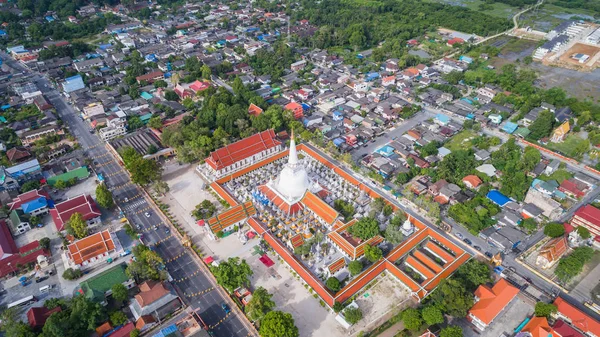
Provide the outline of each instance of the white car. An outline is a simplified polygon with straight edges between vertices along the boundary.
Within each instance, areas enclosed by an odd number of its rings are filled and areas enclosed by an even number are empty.
[[[148,219],[150,217],[150,213],[146,212],[144,214]]]

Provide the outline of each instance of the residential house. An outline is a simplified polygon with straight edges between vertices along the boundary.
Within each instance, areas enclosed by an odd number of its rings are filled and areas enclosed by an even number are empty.
[[[16,146],[6,151],[6,155],[9,161],[14,164],[27,160],[31,158],[31,153],[25,148],[20,146]]]
[[[488,327],[504,308],[506,308],[519,292],[519,289],[513,286],[505,279],[502,278],[491,288],[486,285],[480,285],[475,292],[475,303],[472,308],[468,311],[467,320],[471,322],[476,328],[478,330],[482,332]]]
[[[24,213],[20,210],[13,210],[9,216],[9,223],[11,227],[11,231],[15,237],[22,234],[31,229],[31,225],[29,222],[29,218],[24,216]]]
[[[126,123],[125,114],[121,114],[124,116],[110,115],[107,119],[106,125],[104,128],[100,129],[98,133],[100,137],[103,141],[108,141],[117,137],[125,135],[127,131],[126,128]]]
[[[481,179],[478,176],[474,175],[468,175],[462,179],[462,181],[465,185],[466,187],[471,189],[475,189],[481,185],[482,183]]]
[[[58,306],[52,309],[49,309],[44,306],[39,307],[33,307],[28,310],[26,314],[28,323],[30,327],[34,330],[41,330],[44,325],[46,321],[52,314],[57,313],[62,311],[62,307]]]
[[[105,112],[103,104],[99,102],[95,102],[88,105],[83,108],[82,113],[83,118],[88,119],[97,116],[105,116]]]
[[[545,170],[545,174],[548,175],[550,175],[556,171],[558,169],[560,165],[560,161],[556,159],[554,159],[546,166]]]
[[[291,102],[284,106],[285,111],[286,110],[290,110],[292,113],[295,119],[301,119],[304,115],[304,111],[302,105],[296,102]]]
[[[28,146],[45,137],[58,134],[64,134],[61,128],[55,125],[49,125],[39,128],[30,130],[22,133],[20,137],[21,141],[23,145]]]
[[[140,84],[143,82],[152,83],[158,80],[160,80],[164,79],[164,73],[161,71],[156,70],[158,71],[153,71],[144,75],[138,76],[136,77],[136,81]]]
[[[40,260],[45,260],[45,258],[51,254],[40,246],[39,241],[34,241],[20,247],[17,246],[7,224],[4,220],[0,220],[0,277],[15,273],[18,270],[19,266],[24,266],[32,263],[36,263]]]
[[[558,189],[568,195],[569,197],[578,199],[583,197],[588,189],[588,185],[575,179],[571,178],[572,179],[565,180],[561,183]]]
[[[569,120],[569,119],[573,118],[573,114],[571,109],[569,108],[571,107],[564,107],[559,109],[554,113],[556,121],[560,123],[564,123],[564,122]]]
[[[137,321],[142,317],[148,315],[153,316],[156,320],[160,320],[182,307],[182,303],[169,283],[165,282],[151,281],[146,281],[139,286],[140,291],[131,302],[129,307],[136,321]]]
[[[478,150],[475,154],[475,159],[479,161],[485,161],[489,159],[490,158],[490,154],[488,151],[484,150]]]

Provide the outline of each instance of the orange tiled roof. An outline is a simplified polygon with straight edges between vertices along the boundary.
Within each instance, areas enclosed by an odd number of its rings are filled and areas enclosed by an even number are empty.
[[[447,264],[451,262],[455,259],[452,255],[445,250],[440,247],[435,243],[431,241],[428,241],[425,245],[424,247],[443,260]]]
[[[531,335],[531,337],[559,337],[549,325],[546,317],[533,317],[521,331],[524,332],[529,332]]]
[[[518,294],[519,289],[511,285],[505,279],[501,279],[491,288],[485,285],[480,285],[475,292],[475,296],[479,299],[468,312],[473,315],[486,324],[490,324],[493,320],[513,299]]]
[[[248,113],[253,116],[257,116],[261,114],[263,111],[263,109],[252,103],[251,103],[248,109]]]
[[[211,153],[205,161],[209,165],[214,169],[219,170],[251,156],[281,144],[281,142],[276,139],[273,129],[269,129],[260,133],[258,133],[221,148]]]
[[[482,182],[480,178],[478,176],[474,175],[467,175],[469,176],[465,176],[462,180],[464,183],[468,183],[467,182],[474,188],[479,186]]]
[[[405,263],[417,271],[421,274],[427,279],[429,279],[433,278],[436,274],[429,268],[420,261],[415,258],[411,255],[409,255],[406,259]]]
[[[444,268],[441,266],[435,261],[421,251],[420,250],[416,250],[414,251],[413,252],[413,256],[430,269],[437,274],[441,272]]]
[[[568,247],[567,240],[565,236],[552,239],[545,244],[541,249],[539,254],[544,256],[548,262],[553,262],[557,260],[567,251]]]
[[[257,213],[251,200],[246,202],[235,206],[211,218],[207,221],[213,233],[216,233]]]
[[[74,263],[78,265],[88,260],[97,256],[111,251],[115,249],[115,245],[111,236],[108,230],[99,232],[86,237],[73,243],[68,246],[69,255]]]
[[[342,257],[328,266],[329,272],[332,274],[336,273],[338,271],[346,265],[345,259]]]
[[[585,313],[564,300],[563,298],[559,297],[553,303],[557,308],[559,313],[570,321],[572,325],[586,333],[595,335],[600,337],[600,323]]]
[[[338,212],[314,194],[309,191],[307,191],[304,197],[301,201],[304,205],[310,209],[317,215],[330,225],[338,218],[339,214]]]
[[[304,208],[304,207],[300,202],[290,205],[280,197],[266,185],[262,185],[257,188],[276,206],[283,211],[288,214],[295,214]]]

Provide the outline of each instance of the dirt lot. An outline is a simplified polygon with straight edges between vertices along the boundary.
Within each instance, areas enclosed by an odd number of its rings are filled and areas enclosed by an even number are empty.
[[[590,63],[594,61],[594,57],[599,51],[600,53],[600,48],[598,47],[580,43],[576,43],[559,58],[560,61],[576,66],[583,67],[592,67],[595,65]],[[579,61],[571,57],[576,54],[584,54],[589,55],[589,59],[584,63],[579,63]]]

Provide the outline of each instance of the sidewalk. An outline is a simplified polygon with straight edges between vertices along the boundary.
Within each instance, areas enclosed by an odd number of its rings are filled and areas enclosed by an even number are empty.
[[[393,325],[389,328],[377,336],[380,337],[393,337],[398,333],[404,329],[404,325],[402,321],[399,322]]]

